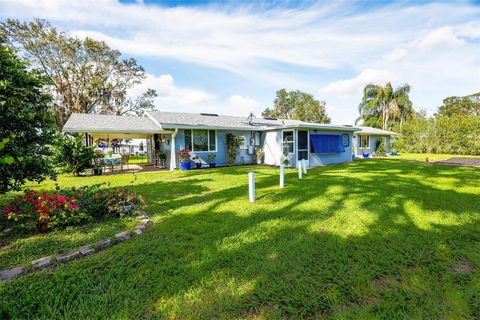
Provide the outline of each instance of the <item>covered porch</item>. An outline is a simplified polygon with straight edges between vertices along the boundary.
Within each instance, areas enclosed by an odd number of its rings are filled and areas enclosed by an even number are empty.
[[[166,170],[174,170],[177,168],[175,150],[175,138],[176,132],[171,130],[164,130],[157,124],[147,117],[136,117],[105,115],[77,114],[72,114],[63,129],[63,132],[79,135],[83,138],[87,146],[94,146],[99,154],[100,165],[104,166],[104,172],[107,174],[113,174],[117,172],[143,172],[161,169]],[[118,147],[120,141],[130,141],[141,141],[142,148],[132,148],[127,144],[122,144],[123,148]],[[140,154],[145,157],[146,162],[138,163],[131,163],[130,158]]]

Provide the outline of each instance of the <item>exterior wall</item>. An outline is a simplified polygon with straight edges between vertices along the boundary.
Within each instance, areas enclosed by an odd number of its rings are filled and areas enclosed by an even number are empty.
[[[205,159],[208,154],[212,153],[216,154],[215,162],[217,166],[223,166],[227,165],[227,155],[226,136],[229,132],[236,136],[245,136],[247,145],[247,148],[239,150],[239,154],[235,160],[235,164],[250,164],[254,163],[255,159],[255,155],[254,148],[250,148],[250,140],[252,137],[252,131],[228,130],[217,130],[216,152],[206,151],[199,152],[194,150],[192,153],[192,157],[197,156],[199,157],[201,162],[205,164],[207,163],[206,159]],[[185,148],[185,136],[183,128],[182,130],[179,130],[176,136],[175,144],[176,154],[181,149]],[[177,163],[179,161],[177,158]],[[192,163],[193,166],[193,160]]]
[[[345,152],[333,153],[323,153],[321,154],[309,153],[310,158],[309,159],[309,165],[312,167],[321,165],[339,163],[348,162],[352,161],[352,145],[354,142],[352,133],[348,132],[331,132],[323,131],[311,132],[308,133],[316,133],[328,135],[335,135],[348,134],[350,143],[345,148]]]
[[[282,150],[282,133],[281,129],[276,131],[269,131],[265,132],[264,136],[265,136],[263,143],[263,149],[265,154],[264,157],[264,163],[270,165],[274,165],[278,166],[281,164]]]
[[[368,152],[371,156],[375,151],[377,141],[380,141],[383,137],[385,140],[387,154],[391,152],[391,137],[389,136],[373,135],[368,135],[370,136],[369,141],[369,148],[367,149],[362,149],[360,143],[360,135],[356,133],[356,138],[354,142],[355,149],[356,153],[356,156],[362,157],[364,152]]]

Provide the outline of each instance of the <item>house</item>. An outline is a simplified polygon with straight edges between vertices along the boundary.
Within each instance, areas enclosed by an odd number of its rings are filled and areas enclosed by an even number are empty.
[[[391,149],[391,140],[397,133],[390,131],[380,129],[371,127],[357,127],[358,131],[355,132],[353,136],[353,144],[354,152],[355,156],[359,157],[363,157],[363,153],[364,154],[374,155],[377,148],[381,141],[383,141],[385,145],[386,153],[390,155]]]
[[[247,117],[227,116],[209,113],[187,113],[154,111],[146,113],[143,117],[83,114],[73,113],[63,128],[63,132],[83,134],[88,144],[92,144],[98,139],[109,141],[113,139],[147,139],[146,149],[150,162],[160,152],[166,155],[167,167],[172,171],[180,166],[177,154],[180,149],[187,148],[204,163],[207,155],[212,153],[216,155],[215,163],[219,166],[227,165],[226,135],[230,133],[241,138],[241,143],[235,164],[249,164],[255,162],[255,151],[259,148],[264,149],[264,164],[279,166],[287,157],[291,166],[296,166],[298,160],[305,159],[310,167],[327,164],[352,161],[352,146],[354,134],[362,130],[357,127],[342,125],[309,123],[296,120],[287,120],[268,118],[259,118],[247,119]]]

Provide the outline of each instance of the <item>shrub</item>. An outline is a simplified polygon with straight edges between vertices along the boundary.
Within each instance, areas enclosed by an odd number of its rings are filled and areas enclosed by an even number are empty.
[[[377,156],[382,156],[383,158],[386,154],[387,153],[384,139],[382,138],[381,140],[377,141],[376,145],[376,149],[375,149]]]
[[[235,163],[236,157],[238,156],[239,152],[239,148],[241,144],[241,138],[230,133],[229,132],[226,136],[227,148],[227,163],[230,167],[231,166]]]
[[[184,163],[188,162],[190,158],[190,154],[191,150],[185,148],[180,150],[179,150],[178,154],[180,161]]]
[[[68,226],[81,224],[98,219],[114,217],[121,217],[129,215],[136,215],[142,212],[145,207],[144,197],[136,193],[125,188],[118,188],[106,190],[100,190],[101,184],[76,189],[74,188],[67,190],[58,190],[50,194],[45,192],[41,193],[34,190],[26,190],[24,194],[16,198],[8,204],[4,211],[3,218],[14,224],[18,224],[22,223],[35,228],[40,232],[44,232],[54,229],[62,229]]]
[[[84,141],[80,137],[74,138],[68,137],[63,135],[59,135],[56,140],[55,157],[55,163],[63,170],[61,171],[72,173],[79,176],[84,170],[93,167],[93,159],[97,157],[93,147],[86,146]]]

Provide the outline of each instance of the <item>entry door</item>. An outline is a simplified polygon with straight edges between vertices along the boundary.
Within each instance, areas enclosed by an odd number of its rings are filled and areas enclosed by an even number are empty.
[[[308,151],[308,131],[304,130],[299,130],[298,133],[298,140],[297,138],[298,146],[298,160],[309,160],[308,157],[309,156]]]

